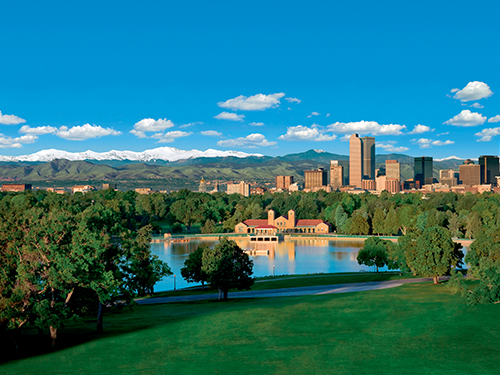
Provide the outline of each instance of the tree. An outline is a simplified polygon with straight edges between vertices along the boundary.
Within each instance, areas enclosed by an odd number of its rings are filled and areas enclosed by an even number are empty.
[[[411,268],[418,274],[425,277],[432,277],[435,285],[439,283],[439,276],[445,275],[450,273],[451,269],[462,265],[463,254],[461,250],[461,245],[453,242],[450,233],[447,229],[440,227],[432,227],[424,230],[416,239],[414,251],[406,251],[407,260]]]
[[[201,229],[201,233],[206,234],[214,233],[215,231],[215,223],[213,220],[209,219],[205,222],[205,223]]]
[[[152,254],[150,244],[152,227],[150,224],[139,229],[135,232],[128,231],[122,235],[121,247],[126,251],[127,262],[124,265],[123,269],[127,282],[127,286],[131,292],[136,292],[138,296],[143,296],[148,294],[152,295],[154,292],[154,285],[165,277],[173,273],[166,263],[160,260],[157,256]]]
[[[462,284],[461,287],[467,297],[469,304],[486,303],[500,303],[500,227],[492,232],[483,232],[478,237],[471,245],[469,250],[465,258],[465,262],[470,265],[468,276],[473,279],[479,280],[479,283],[474,288],[470,289]]]
[[[202,214],[199,200],[194,198],[189,198],[189,197],[185,200],[179,200],[172,204],[170,210],[177,220],[183,223],[187,228],[189,233],[192,224],[197,222],[202,219]]]
[[[203,291],[204,289],[204,284],[207,280],[207,276],[206,272],[202,269],[203,263],[203,254],[207,247],[203,247],[199,246],[193,253],[192,252],[184,262],[184,266],[181,270],[181,274],[184,279],[189,283],[201,282]]]
[[[357,210],[353,215],[352,221],[349,229],[351,234],[367,235],[369,232],[369,226],[366,216],[365,218],[366,212],[359,212],[362,210]]]
[[[364,246],[359,252],[357,258],[358,264],[362,264],[370,267],[376,265],[376,272],[378,273],[379,267],[383,267],[389,264],[388,251],[389,247],[394,246],[391,241],[381,239],[377,237],[370,237],[364,242]]]
[[[379,207],[375,210],[374,216],[372,222],[372,228],[373,226],[372,232],[375,234],[379,235],[384,232],[385,214],[383,210]]]
[[[253,273],[253,262],[249,258],[235,242],[222,237],[217,245],[212,249],[207,249],[203,252],[202,261],[202,271],[206,273],[208,277],[207,280],[213,288],[219,289],[219,300],[221,300],[221,293],[226,301],[229,289],[235,288],[239,290],[248,289],[253,285],[254,280],[251,276]]]
[[[342,233],[345,231],[347,225],[348,217],[347,213],[344,210],[342,204],[339,204],[335,212],[335,224],[338,231]]]
[[[384,227],[384,234],[389,235],[394,235],[398,234],[399,230],[399,224],[396,211],[395,210],[393,206],[392,205],[387,214]]]

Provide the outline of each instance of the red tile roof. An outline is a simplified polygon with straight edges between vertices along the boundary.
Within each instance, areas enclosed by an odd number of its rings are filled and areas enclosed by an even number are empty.
[[[324,223],[323,221],[318,219],[307,220],[301,219],[303,220],[298,220],[296,224],[296,227],[305,226],[316,226],[322,223]]]
[[[248,219],[250,220],[246,220],[242,222],[248,226],[253,226],[266,225],[268,224],[268,220],[262,219]]]

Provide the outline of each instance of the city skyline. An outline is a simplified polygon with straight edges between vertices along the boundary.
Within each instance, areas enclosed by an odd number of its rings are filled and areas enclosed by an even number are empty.
[[[185,150],[196,148],[254,152],[274,156],[315,149],[346,155],[349,147],[346,137],[353,133],[377,138],[378,153],[399,152],[414,156],[431,153],[436,159],[455,155],[463,159],[482,154],[498,155],[500,135],[500,78],[497,73],[498,51],[489,43],[499,34],[495,17],[500,8],[497,3],[471,5],[462,1],[431,3],[408,4],[402,7],[400,2],[341,4],[327,2],[306,6],[298,2],[237,4],[221,2],[216,4],[150,3],[146,6],[136,6],[130,2],[116,2],[57,5],[30,1],[20,4],[11,1],[3,6],[2,57],[0,64],[0,155],[24,155],[51,148],[73,152],[121,150],[142,151],[166,145]]]

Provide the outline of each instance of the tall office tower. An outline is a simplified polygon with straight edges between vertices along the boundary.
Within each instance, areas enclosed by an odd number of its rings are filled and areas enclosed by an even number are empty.
[[[360,187],[362,186],[363,172],[363,145],[362,141],[357,134],[353,134],[350,138],[349,143],[349,185]]]
[[[343,167],[340,165],[338,160],[331,160],[330,169],[330,184],[332,188],[333,192],[334,191],[340,190],[343,184]]]
[[[462,182],[463,186],[473,186],[481,184],[481,166],[474,164],[473,160],[468,159],[464,161],[464,164],[459,166],[459,177]]]
[[[396,160],[386,160],[385,164],[386,166],[386,173],[387,179],[396,179],[400,182],[400,171],[401,171],[400,167],[400,163]]]
[[[290,186],[290,185],[294,183],[294,179],[293,176],[276,176],[276,189],[288,190]]]
[[[363,149],[363,179],[375,179],[375,137],[361,137]]]
[[[415,181],[419,181],[421,186],[428,184],[433,184],[433,157],[428,157],[422,156],[424,157],[414,157],[414,177]]]
[[[479,156],[479,164],[481,168],[481,184],[491,184],[496,187],[496,176],[500,175],[499,170],[499,157],[495,156]]]
[[[305,189],[309,189],[310,190],[314,188],[325,186],[327,185],[327,173],[323,168],[319,168],[315,170],[306,171],[304,172],[305,176]]]
[[[444,170],[440,170],[440,182],[441,184],[445,184],[451,187],[457,185],[457,179],[455,176],[455,171],[451,169],[446,169]]]

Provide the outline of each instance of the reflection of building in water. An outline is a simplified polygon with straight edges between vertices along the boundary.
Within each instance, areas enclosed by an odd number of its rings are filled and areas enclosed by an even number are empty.
[[[295,260],[296,243],[292,241],[285,241],[283,244],[283,246],[287,253],[289,261],[290,260]]]
[[[258,219],[246,220],[236,225],[235,230],[236,233],[244,233],[255,234],[264,226],[272,226],[276,227],[278,233],[312,233],[310,234],[318,233],[322,234],[329,233],[329,225],[321,220],[317,219],[307,220],[296,220],[294,211],[290,210],[287,216],[283,215],[275,219],[275,214],[274,210],[268,210],[268,219],[264,220]]]

